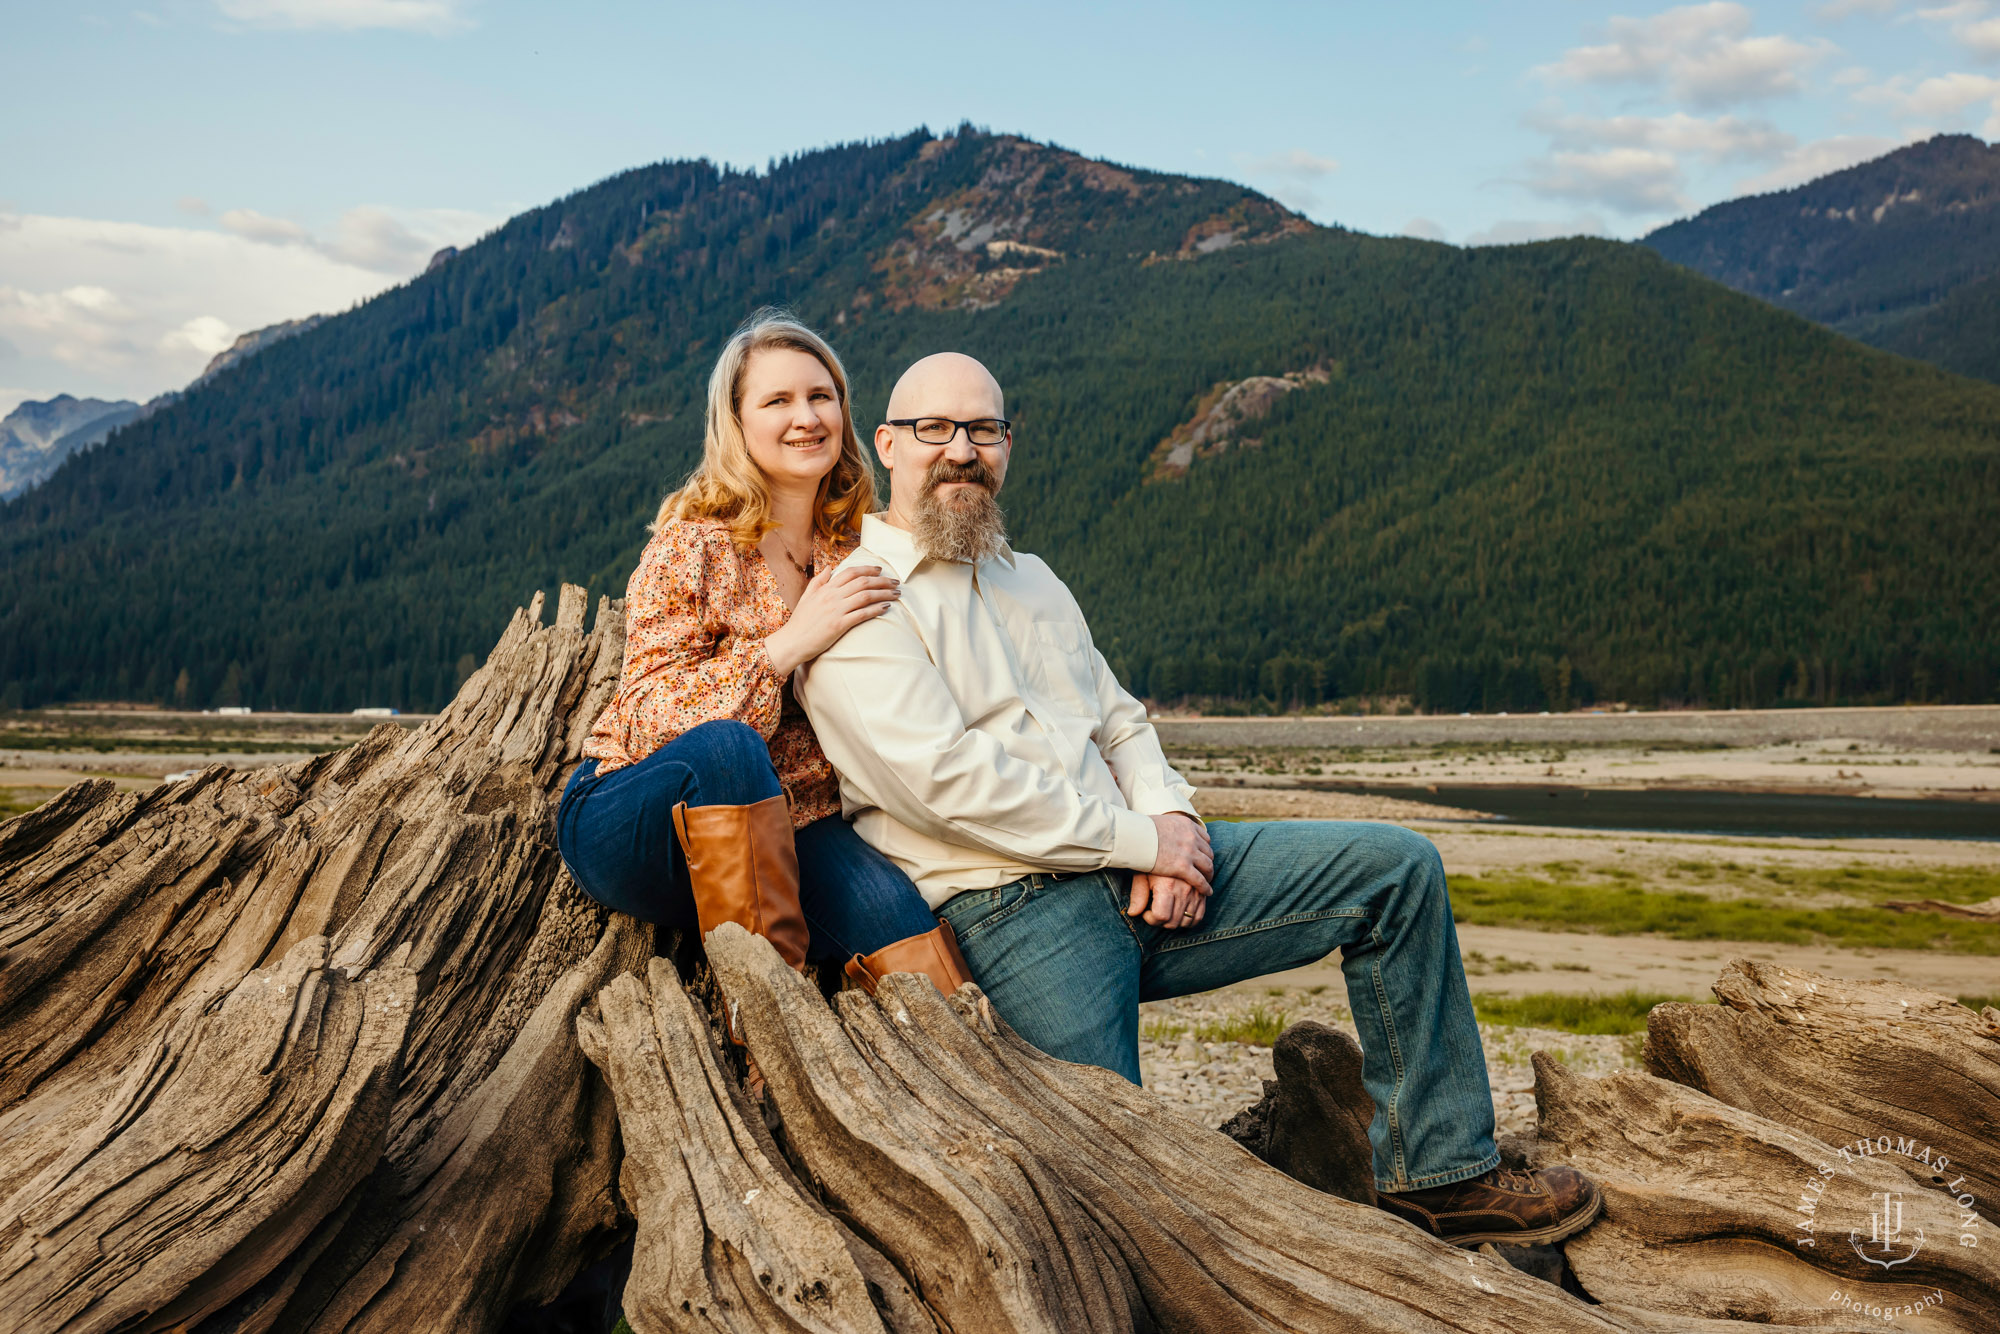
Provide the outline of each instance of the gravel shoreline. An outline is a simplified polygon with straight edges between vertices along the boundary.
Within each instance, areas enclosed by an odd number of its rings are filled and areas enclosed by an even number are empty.
[[[1148,1003],[1141,1006],[1141,1065],[1145,1086],[1211,1129],[1262,1098],[1263,1081],[1274,1077],[1271,1046],[1220,1036],[1262,1018],[1267,1026],[1281,1012],[1284,1026],[1309,1018],[1339,1028],[1358,1039],[1349,1011],[1329,990],[1270,988],[1282,994],[1253,998],[1236,990]],[[1538,1050],[1550,1052],[1580,1074],[1596,1076],[1637,1065],[1638,1036],[1581,1035],[1554,1030],[1480,1024],[1498,1135],[1533,1134],[1536,1124],[1531,1055]]]

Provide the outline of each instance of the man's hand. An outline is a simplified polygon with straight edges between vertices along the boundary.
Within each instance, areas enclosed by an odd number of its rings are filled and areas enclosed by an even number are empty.
[[[1207,829],[1196,819],[1181,812],[1151,816],[1158,833],[1158,849],[1155,862],[1150,869],[1151,874],[1185,882],[1197,888],[1204,896],[1211,892],[1210,877],[1213,870],[1213,858]]]
[[[1191,928],[1199,923],[1205,915],[1208,892],[1173,877],[1136,871],[1132,877],[1131,892],[1127,916],[1143,916],[1144,921],[1172,929]]]

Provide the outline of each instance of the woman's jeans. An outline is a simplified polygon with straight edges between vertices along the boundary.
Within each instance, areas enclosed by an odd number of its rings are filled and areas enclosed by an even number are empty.
[[[672,828],[673,806],[749,805],[782,792],[764,740],[753,728],[732,720],[716,720],[691,729],[637,763],[599,775],[595,760],[587,760],[571,775],[558,811],[558,846],[571,875],[592,898],[613,909],[669,928],[698,928],[684,855]],[[837,814],[794,831],[800,879],[800,902],[809,931],[808,958],[844,960],[935,929],[938,922],[905,874],[864,842]]]
[[[1388,1191],[1421,1189],[1477,1176],[1497,1166],[1493,1110],[1481,1042],[1465,981],[1441,861],[1429,840],[1396,826],[1368,823],[1295,821],[1209,824],[1215,866],[1206,917],[1193,929],[1172,930],[1126,916],[1130,873],[1112,870],[1073,876],[1034,875],[997,889],[962,892],[941,906],[973,975],[1007,1022],[1028,1042],[1064,1060],[1101,1065],[1139,1083],[1138,1003],[1197,993],[1315,962],[1340,948],[1349,1001],[1363,1050],[1363,1081],[1377,1108],[1369,1130],[1377,1188]]]

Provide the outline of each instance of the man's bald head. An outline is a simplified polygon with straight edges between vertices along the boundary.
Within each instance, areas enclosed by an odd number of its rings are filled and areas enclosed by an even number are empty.
[[[958,352],[944,352],[925,356],[910,366],[896,382],[889,399],[887,417],[892,420],[934,416],[962,420],[1004,416],[1004,398],[997,380],[978,360]]]
[[[995,499],[1005,478],[1013,441],[1009,431],[996,443],[974,445],[969,429],[959,428],[942,445],[923,442],[911,427],[883,423],[875,432],[877,455],[890,474],[890,496],[885,521],[915,534],[920,549],[943,559],[977,561],[1004,542],[1003,517]],[[905,371],[892,390],[886,415],[889,422],[941,418],[960,423],[1004,417],[1004,398],[997,380],[978,360],[960,353],[946,352],[923,357]]]

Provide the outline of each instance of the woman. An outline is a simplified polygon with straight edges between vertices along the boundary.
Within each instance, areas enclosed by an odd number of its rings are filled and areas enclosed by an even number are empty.
[[[573,877],[595,900],[648,921],[707,932],[727,920],[766,936],[792,967],[827,958],[848,958],[847,974],[872,991],[875,979],[893,971],[924,972],[947,994],[968,977],[953,941],[902,872],[859,838],[841,816],[837,781],[790,689],[789,676],[855,626],[886,611],[899,590],[877,565],[835,568],[856,543],[859,519],[873,507],[874,484],[852,424],[847,379],[835,353],[818,335],[779,312],[760,311],[724,345],[709,381],[703,460],[681,489],[665,497],[626,595],[627,645],[619,691],[600,717],[559,805],[559,849]]]

